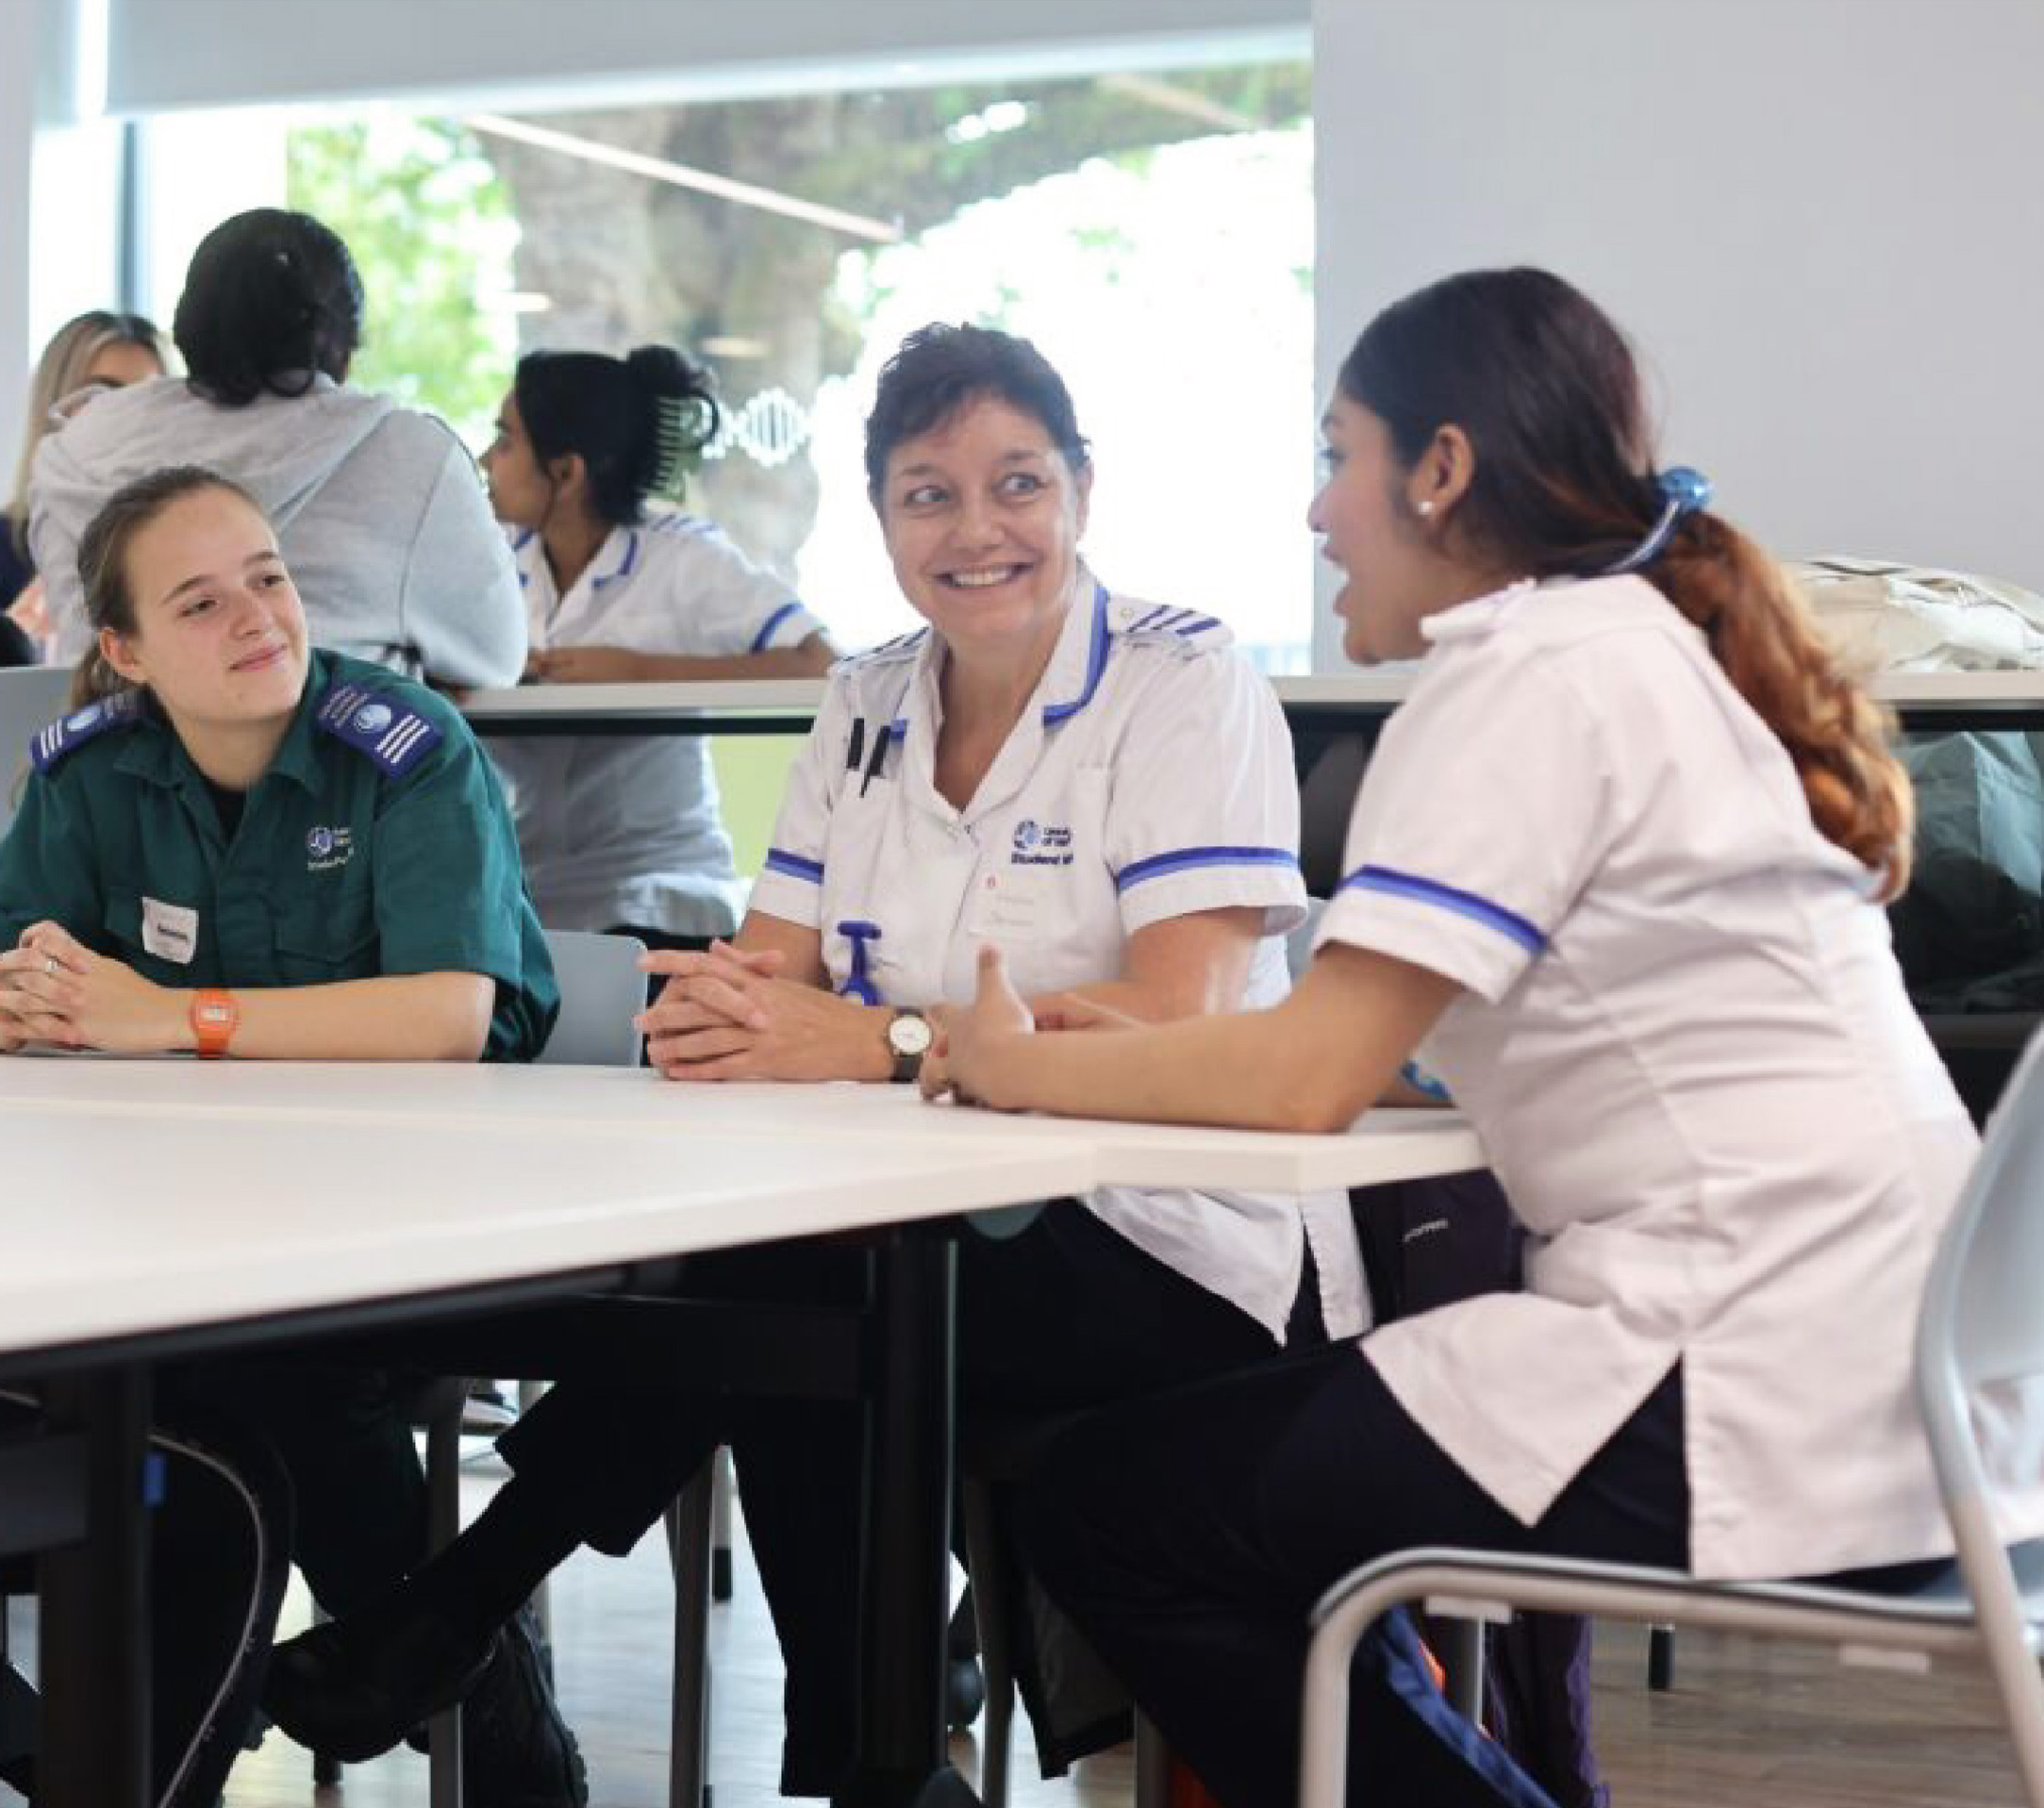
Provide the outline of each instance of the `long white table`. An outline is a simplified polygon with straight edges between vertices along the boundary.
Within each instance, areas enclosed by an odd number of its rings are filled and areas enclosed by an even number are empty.
[[[551,1284],[613,1278],[624,1265],[717,1246],[885,1225],[1069,1194],[1105,1184],[1301,1188],[1415,1177],[1479,1166],[1481,1147],[1452,1113],[1376,1113],[1347,1136],[1303,1136],[1017,1118],[921,1103],[906,1087],[686,1085],[626,1070],[18,1058],[0,1066],[0,1373],[64,1376],[59,1428],[75,1431],[88,1476],[88,1543],[45,1560],[45,1758],[40,1800],[99,1808],[145,1799],[146,1741],[112,1735],[141,1724],[143,1539],[138,1477],[151,1360],[319,1328],[442,1315]],[[909,1236],[882,1259],[889,1321],[878,1347],[872,1587],[901,1629],[884,1659],[869,1640],[865,1801],[900,1804],[942,1770],[939,1687],[950,1394],[936,1353],[950,1347],[949,1245]]]
[[[484,735],[801,734],[806,731],[823,695],[823,679],[529,687],[472,692],[463,705],[471,722]],[[1968,673],[1908,673],[1882,676],[1873,685],[1874,695],[1895,708],[1908,729],[2020,726],[2044,711],[2044,670]],[[1271,685],[1294,729],[1340,729],[1382,721],[1403,701],[1411,684],[1409,672],[1363,672],[1274,678]]]

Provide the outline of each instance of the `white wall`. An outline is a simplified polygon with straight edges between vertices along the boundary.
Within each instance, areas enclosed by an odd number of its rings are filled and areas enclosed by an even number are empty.
[[[1659,377],[1667,461],[1697,464],[1717,479],[1721,507],[1785,554],[1842,550],[1979,570],[2044,590],[2044,7],[2036,0],[1315,0],[1321,354],[1323,390],[1351,339],[1379,307],[1422,282],[1460,268],[1523,260],[1546,264],[1590,291],[1631,331]]]

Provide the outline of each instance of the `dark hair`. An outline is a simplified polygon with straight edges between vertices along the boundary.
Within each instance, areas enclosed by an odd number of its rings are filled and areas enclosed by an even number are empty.
[[[319,373],[342,381],[360,338],[364,301],[360,278],[343,241],[317,220],[301,212],[261,207],[234,216],[209,231],[193,254],[172,325],[193,388],[217,404],[243,406],[264,392],[288,396],[304,395]]]
[[[1409,295],[1380,313],[1356,341],[1338,373],[1339,391],[1384,422],[1398,459],[1410,468],[1446,424],[1460,427],[1475,452],[1473,475],[1448,525],[1473,556],[1534,578],[1597,575],[1642,543],[1663,510],[1635,358],[1620,330],[1591,301],[1550,272],[1522,268],[1456,274]],[[1703,636],[1729,681],[1786,747],[1820,833],[1882,876],[1884,898],[1899,894],[1908,880],[1913,810],[1908,782],[1887,747],[1886,718],[1828,651],[1778,565],[1722,518],[1702,509],[1686,516],[1642,572]]]
[[[679,500],[689,473],[718,430],[721,418],[709,373],[667,345],[645,345],[622,359],[595,353],[538,351],[527,355],[517,365],[513,387],[517,409],[536,457],[541,465],[573,454],[585,461],[593,510],[605,521],[620,525],[639,522],[649,493]]]
[[[97,631],[108,629],[128,636],[136,631],[135,601],[127,569],[127,556],[136,535],[178,500],[209,490],[224,491],[240,498],[260,516],[262,507],[239,483],[205,466],[177,466],[158,469],[120,488],[100,506],[79,538],[76,558],[87,617],[96,639],[79,666],[72,689],[74,706],[133,687],[104,659],[96,641]]]
[[[971,403],[992,397],[1038,421],[1074,474],[1089,463],[1088,444],[1079,430],[1071,395],[1056,371],[1027,339],[977,325],[933,323],[909,334],[880,372],[874,403],[866,424],[865,463],[871,498],[877,507],[889,458],[901,443],[947,423]]]

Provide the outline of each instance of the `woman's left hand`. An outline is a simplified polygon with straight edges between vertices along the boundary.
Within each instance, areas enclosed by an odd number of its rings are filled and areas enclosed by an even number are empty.
[[[534,681],[564,684],[637,682],[645,675],[640,655],[626,648],[599,646],[571,646],[537,650],[528,655],[527,672]]]
[[[935,1062],[926,1062],[922,1085],[926,1097],[936,1098],[947,1090],[962,1102],[1004,1109],[1016,1108],[1008,1101],[1002,1081],[1003,1059],[1037,1031],[1035,1015],[1009,981],[999,949],[989,945],[979,952],[975,998],[970,1007],[949,1011]]]
[[[0,956],[0,988],[6,988],[8,1012],[34,1031],[38,1037],[64,1046],[125,1053],[160,1053],[182,1046],[189,1016],[183,994],[147,980],[119,960],[93,954],[55,921],[39,921],[25,931],[17,948]]]
[[[708,954],[652,954],[642,964],[647,970],[670,975],[659,1000],[635,1020],[648,1038],[648,1060],[669,1079],[815,1081],[836,1079],[886,1080],[891,1069],[881,1014],[852,999],[763,970],[779,961],[716,944]]]

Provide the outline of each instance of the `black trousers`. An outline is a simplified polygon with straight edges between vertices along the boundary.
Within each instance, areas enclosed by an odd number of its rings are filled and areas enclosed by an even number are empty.
[[[544,1489],[590,1547],[618,1555],[630,1549],[721,1442],[732,1445],[748,1531],[788,1667],[783,1793],[826,1796],[842,1781],[854,1750],[857,1708],[862,1433],[861,1413],[839,1403],[747,1404],[636,1388],[623,1376],[615,1385],[565,1383],[552,1390],[499,1443],[522,1488]],[[1074,1201],[1053,1202],[1022,1236],[1000,1241],[960,1233],[957,1358],[961,1410],[1086,1408],[1271,1359],[1276,1349],[1271,1335],[1235,1307],[1139,1252]],[[865,1297],[867,1257],[845,1244],[800,1243],[691,1257],[684,1281],[690,1297],[854,1304]],[[1294,1335],[1317,1336],[1319,1319],[1309,1266]]]
[[[1681,1567],[1687,1559],[1681,1371],[1671,1373],[1531,1529],[1521,1523],[1472,1483],[1404,1412],[1354,1344],[1346,1343],[1097,1415],[1068,1432],[1047,1453],[1022,1523],[1026,1551],[1043,1584],[1123,1679],[1170,1742],[1227,1808],[1287,1808],[1295,1800],[1301,1691],[1310,1607],[1328,1584],[1372,1557],[1422,1545],[1462,1545]],[[1547,1800],[1500,1749],[1459,1720],[1426,1682],[1416,1638],[1403,1614],[1374,1627],[1355,1664],[1348,1786],[1350,1805],[1546,1803]]]
[[[319,1604],[336,1617],[357,1611],[395,1586],[425,1555],[429,1524],[425,1482],[412,1437],[410,1409],[417,1378],[386,1370],[271,1359],[232,1358],[177,1366],[164,1373],[158,1396],[166,1417],[225,1420],[242,1426],[274,1452],[291,1483],[294,1502],[289,1552]]]
[[[291,1489],[274,1451],[242,1426],[188,1409],[176,1422],[161,1417],[151,1432],[150,1448],[163,1465],[161,1501],[150,1519],[153,1799],[164,1808],[210,1808],[219,1799],[257,1702],[288,1577]],[[33,1423],[36,1409],[16,1396],[0,1397],[0,1430]],[[0,1591],[33,1584],[25,1563],[0,1576]]]

